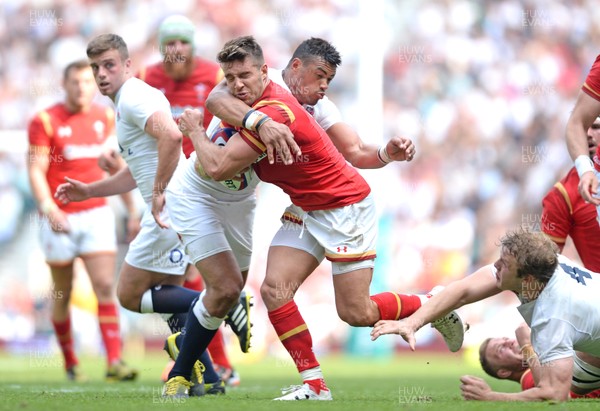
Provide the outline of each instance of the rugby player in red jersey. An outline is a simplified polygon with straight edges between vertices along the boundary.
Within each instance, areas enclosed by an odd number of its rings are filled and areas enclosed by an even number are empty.
[[[136,377],[137,371],[127,366],[121,359],[121,342],[118,309],[115,296],[115,272],[116,239],[114,215],[105,198],[93,198],[82,202],[65,204],[54,200],[53,195],[66,176],[73,176],[86,183],[104,179],[105,173],[98,165],[98,158],[103,151],[105,142],[114,131],[114,113],[112,109],[92,103],[97,90],[92,69],[87,61],[76,61],[66,66],[63,76],[63,87],[65,91],[65,100],[37,113],[28,126],[29,146],[28,172],[32,190],[44,222],[40,228],[40,237],[46,260],[50,267],[53,283],[52,295],[53,299],[52,322],[64,359],[68,379],[79,380],[83,378],[77,369],[78,361],[74,348],[69,307],[74,277],[74,260],[78,257],[83,261],[98,301],[98,319],[108,362],[106,376],[107,380],[130,380]],[[137,218],[136,208],[130,195],[123,195],[130,216]]]

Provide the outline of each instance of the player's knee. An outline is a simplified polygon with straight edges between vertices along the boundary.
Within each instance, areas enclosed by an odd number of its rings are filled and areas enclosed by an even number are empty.
[[[117,297],[120,304],[122,306],[126,309],[135,312],[140,312],[140,308],[141,296],[135,296],[129,291],[121,287],[117,287]]]
[[[348,324],[348,325],[356,327],[364,327],[373,325],[373,321],[368,314],[369,313],[362,312],[358,310],[338,309],[338,315],[340,319]]]
[[[104,301],[112,299],[113,291],[112,284],[110,283],[107,283],[103,284],[96,284],[94,287],[94,291],[99,301]]]
[[[211,308],[211,311],[217,311],[212,315],[223,316],[234,306],[238,303],[241,291],[242,291],[242,285],[234,282],[224,282],[212,287],[207,287],[207,295],[204,297],[206,306]]]
[[[291,300],[293,297],[293,293],[289,292],[290,295],[283,295],[282,290],[278,290],[276,286],[274,286],[270,283],[266,281],[262,283],[260,290],[261,296],[267,307],[268,308],[274,305],[278,305],[277,302],[285,298]]]

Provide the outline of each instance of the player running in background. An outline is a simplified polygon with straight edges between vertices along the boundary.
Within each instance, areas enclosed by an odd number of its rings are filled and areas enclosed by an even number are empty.
[[[579,177],[576,169],[572,168],[566,176],[554,185],[544,198],[542,203],[543,207],[541,222],[541,230],[549,236],[559,247],[561,252],[569,235],[572,239],[575,247],[584,266],[595,272],[600,272],[600,255],[597,251],[600,247],[600,228],[596,209],[593,204],[586,202],[578,192]],[[587,131],[588,157],[593,158],[600,141],[600,118],[597,118]]]
[[[538,361],[537,356],[531,347],[530,328],[524,323],[516,329],[516,338],[488,338],[481,343],[479,351],[480,364],[485,372],[492,377],[499,379],[506,379],[520,383],[522,390],[527,390],[533,388],[536,384],[528,362]],[[571,398],[600,398],[600,390],[596,390],[584,395],[576,394],[579,390],[578,385],[579,383],[576,376],[578,368],[576,365],[573,370],[573,377],[572,386],[569,394]],[[577,352],[575,354],[577,362]]]
[[[229,179],[252,164],[261,180],[279,185],[299,205],[288,208],[283,225],[271,246],[267,264],[267,273],[261,292],[269,310],[270,319],[301,372],[305,384],[278,399],[287,400],[305,399],[330,400],[331,396],[313,352],[310,335],[293,301],[293,296],[266,292],[267,288],[275,289],[275,283],[294,293],[302,282],[314,271],[326,254],[334,263],[334,282],[338,312],[341,318],[353,325],[371,325],[380,318],[399,318],[400,300],[396,293],[383,293],[369,298],[368,290],[372,273],[376,227],[369,187],[357,171],[347,163],[312,117],[288,92],[269,80],[261,49],[251,36],[229,41],[218,55],[231,93],[259,110],[251,110],[243,122],[247,128],[234,135],[222,149],[215,147],[207,138],[201,125],[202,113],[196,110],[186,110],[180,120],[180,129],[192,138],[199,161],[199,172],[218,180]],[[177,394],[184,395],[189,366],[194,360],[195,352],[219,322],[219,311],[207,309],[213,297],[207,294],[202,300],[200,322],[190,323],[193,317],[189,316],[180,353],[167,385],[180,385]],[[265,147],[255,130],[272,121],[283,123],[290,127],[302,152],[302,158],[287,166],[282,162],[255,161],[266,156]],[[409,161],[414,154],[414,148],[409,139],[403,139],[398,156]],[[315,239],[332,230],[337,233],[338,239],[327,244],[328,250]],[[358,223],[361,228],[359,244],[344,239],[344,230],[354,231]],[[328,218],[334,214],[339,218],[339,223],[332,227]],[[332,79],[336,67],[328,65],[330,71],[326,77]],[[307,212],[301,211],[300,206],[306,207]]]
[[[96,164],[106,141],[114,129],[114,112],[109,108],[92,103],[97,90],[92,71],[87,61],[74,61],[64,69],[62,85],[65,91],[65,100],[39,112],[32,119],[28,127],[29,147],[28,171],[33,194],[44,220],[40,233],[41,242],[51,273],[53,284],[52,322],[65,362],[67,377],[72,380],[81,380],[71,329],[70,301],[74,277],[74,261],[78,256],[83,262],[98,302],[98,317],[102,339],[107,357],[107,380],[131,380],[136,378],[138,372],[121,361],[121,342],[118,308],[114,291],[116,243],[115,217],[106,200],[98,198],[67,205],[55,202],[53,194],[66,175],[72,175],[87,183],[103,179],[106,173]],[[131,217],[138,218],[131,195],[122,196]]]

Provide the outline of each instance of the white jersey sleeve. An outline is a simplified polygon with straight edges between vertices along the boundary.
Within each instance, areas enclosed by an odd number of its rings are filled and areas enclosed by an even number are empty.
[[[557,268],[548,282],[542,289],[538,298],[519,307],[521,313],[529,311],[531,315],[530,324],[532,331],[532,344],[542,364],[572,356],[574,350],[588,353],[595,356],[600,356],[600,324],[597,319],[600,318],[600,307],[597,301],[600,293],[600,275],[591,272],[563,256],[559,255]]]

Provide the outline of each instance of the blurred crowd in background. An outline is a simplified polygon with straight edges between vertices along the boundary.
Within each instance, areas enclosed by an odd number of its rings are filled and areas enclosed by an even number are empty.
[[[26,125],[33,113],[61,98],[60,78],[65,64],[84,56],[87,40],[103,32],[118,32],[129,45],[134,70],[160,59],[156,30],[163,17],[181,12],[197,23],[196,52],[212,60],[224,42],[238,35],[253,34],[263,47],[268,66],[283,68],[297,45],[310,36],[324,37],[336,46],[344,59],[327,94],[340,108],[345,121],[354,126],[370,121],[360,115],[371,105],[382,105],[384,135],[366,135],[363,126],[360,133],[365,140],[382,143],[396,134],[411,137],[417,146],[416,160],[369,173],[381,212],[380,236],[373,292],[383,288],[418,294],[467,275],[471,269],[496,260],[498,238],[509,228],[540,229],[541,198],[571,166],[564,138],[565,124],[578,92],[600,48],[600,11],[595,1],[516,0],[385,0],[365,2],[338,0],[212,0],[75,1],[9,1],[0,4],[0,204],[0,342],[29,340],[52,327],[42,319],[48,302],[43,279],[48,276],[36,244],[36,211],[28,187],[24,151]],[[328,266],[324,265],[299,294],[298,305],[316,334],[317,346],[354,352],[386,351],[404,344],[391,337],[374,346],[368,339],[368,330],[352,330],[336,318]],[[274,217],[287,202],[262,201],[258,212],[254,259],[248,286],[256,296],[254,352],[268,352],[268,340],[274,338],[258,294],[267,244],[279,221]],[[368,33],[383,51],[383,102],[360,100],[357,86],[369,86],[369,76],[359,77],[361,37]],[[494,301],[461,312],[474,326],[466,340],[479,342],[486,333],[511,333],[514,308],[505,328],[497,325],[498,307],[517,305],[511,297],[497,297]],[[155,322],[132,315],[122,317],[129,334],[163,339],[167,334],[159,317]],[[364,20],[365,9],[381,3],[381,25]],[[260,187],[259,199],[278,195],[272,187]],[[420,343],[436,343],[435,337],[426,329]],[[576,258],[571,246],[564,253]]]

